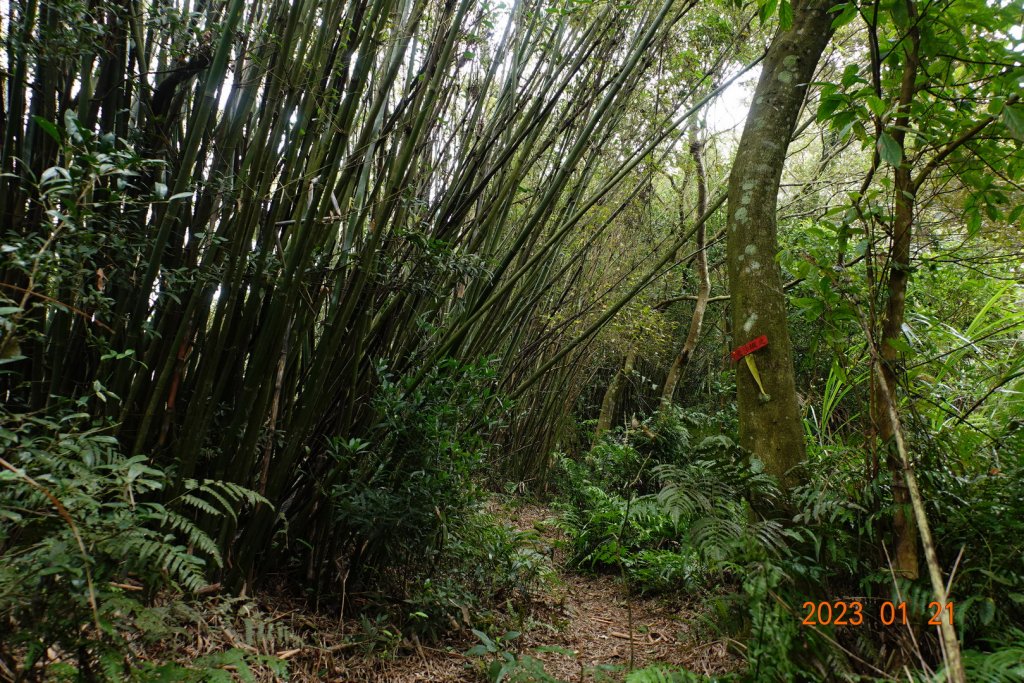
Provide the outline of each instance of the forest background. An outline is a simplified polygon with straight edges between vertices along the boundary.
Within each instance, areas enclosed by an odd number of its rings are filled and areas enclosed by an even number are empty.
[[[637,591],[698,591],[719,608],[716,625],[743,645],[746,681],[908,676],[924,680],[1016,680],[1024,668],[1024,409],[1022,26],[1020,0],[830,2],[669,0],[651,2],[435,0],[14,1],[2,5],[0,157],[0,444],[0,675],[22,681],[53,674],[90,680],[197,676],[285,664],[239,648],[204,663],[144,654],[172,620],[167,595],[184,605],[215,583],[233,596],[264,589],[303,598],[311,610],[363,615],[368,627],[430,638],[473,624],[501,628],[492,600],[543,575],[543,562],[485,509],[490,495],[558,497],[574,564],[588,571],[616,571]],[[853,595],[908,603],[914,630],[799,628],[799,604]],[[740,107],[733,82],[755,83],[741,136],[712,111]],[[956,602],[952,623],[928,627],[928,604]],[[734,364],[729,351],[764,334],[769,345]],[[513,653],[497,662],[507,677],[534,661]]]

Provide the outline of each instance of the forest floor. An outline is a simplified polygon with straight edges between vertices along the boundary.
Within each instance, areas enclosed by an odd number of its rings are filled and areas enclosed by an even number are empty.
[[[519,530],[538,532],[542,541],[553,547],[557,578],[531,596],[530,614],[526,618],[522,634],[508,649],[542,660],[547,673],[563,681],[623,680],[626,670],[659,663],[684,667],[696,673],[713,674],[737,670],[743,661],[706,627],[707,617],[697,601],[680,596],[646,598],[630,594],[614,576],[576,573],[565,568],[555,520],[558,513],[539,504],[495,509]],[[478,642],[467,630],[429,647],[419,643],[405,644],[386,657],[377,652],[332,655],[327,658],[296,653],[290,680],[374,681],[400,683],[424,681],[482,681],[483,660],[462,654]]]

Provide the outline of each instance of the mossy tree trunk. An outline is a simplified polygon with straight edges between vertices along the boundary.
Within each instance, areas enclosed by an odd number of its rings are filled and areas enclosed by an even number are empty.
[[[830,1],[810,0],[794,4],[792,25],[778,32],[766,56],[729,180],[727,255],[733,318],[734,347],[766,334],[770,344],[755,353],[756,364],[769,398],[764,397],[745,363],[737,365],[737,393],[741,444],[764,462],[767,471],[779,478],[784,488],[789,489],[800,480],[793,468],[805,459],[804,437],[796,396],[791,347],[787,326],[783,280],[776,262],[777,245],[776,204],[787,149],[808,87],[819,59],[831,35]]]

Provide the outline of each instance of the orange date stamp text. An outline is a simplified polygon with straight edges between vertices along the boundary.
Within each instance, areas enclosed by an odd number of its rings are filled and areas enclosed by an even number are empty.
[[[855,600],[849,601],[837,600],[839,601],[808,601],[803,603],[802,608],[806,613],[801,624],[807,626],[860,626],[865,623],[863,603]],[[880,621],[883,626],[904,625],[908,623],[906,602],[895,603],[886,601],[881,603],[877,613]],[[954,617],[954,602],[949,602],[944,605],[938,602],[930,602],[928,608],[930,615],[927,625],[938,626],[944,623],[952,624]]]

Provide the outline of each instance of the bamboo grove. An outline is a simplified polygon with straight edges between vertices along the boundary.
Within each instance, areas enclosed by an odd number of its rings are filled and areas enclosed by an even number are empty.
[[[693,19],[694,2],[659,2],[638,7],[522,2],[509,7],[471,1],[241,2],[223,3],[13,3],[6,18],[8,99],[4,104],[1,212],[3,224],[31,245],[4,266],[3,294],[21,309],[3,344],[22,361],[2,378],[5,400],[36,411],[73,399],[92,414],[106,416],[121,446],[173,468],[175,480],[221,478],[251,487],[272,501],[236,528],[226,521],[218,534],[223,542],[238,536],[237,577],[250,575],[283,522],[312,539],[311,574],[328,565],[333,523],[319,494],[338,476],[324,450],[328,436],[359,436],[375,418],[367,400],[385,376],[402,378],[409,393],[445,362],[489,358],[498,365],[494,395],[517,394],[522,413],[540,416],[511,432],[518,456],[501,465],[521,475],[536,468],[558,433],[551,421],[581,391],[575,355],[606,319],[594,309],[603,297],[587,269],[606,240],[609,217],[636,210],[637,198],[650,193],[652,159],[673,147],[688,116],[723,81],[688,64],[665,65],[667,51],[696,36],[719,33],[707,66],[734,63],[743,50],[725,22]],[[635,290],[681,259],[682,233],[674,244],[651,245],[658,266],[634,265]]]

